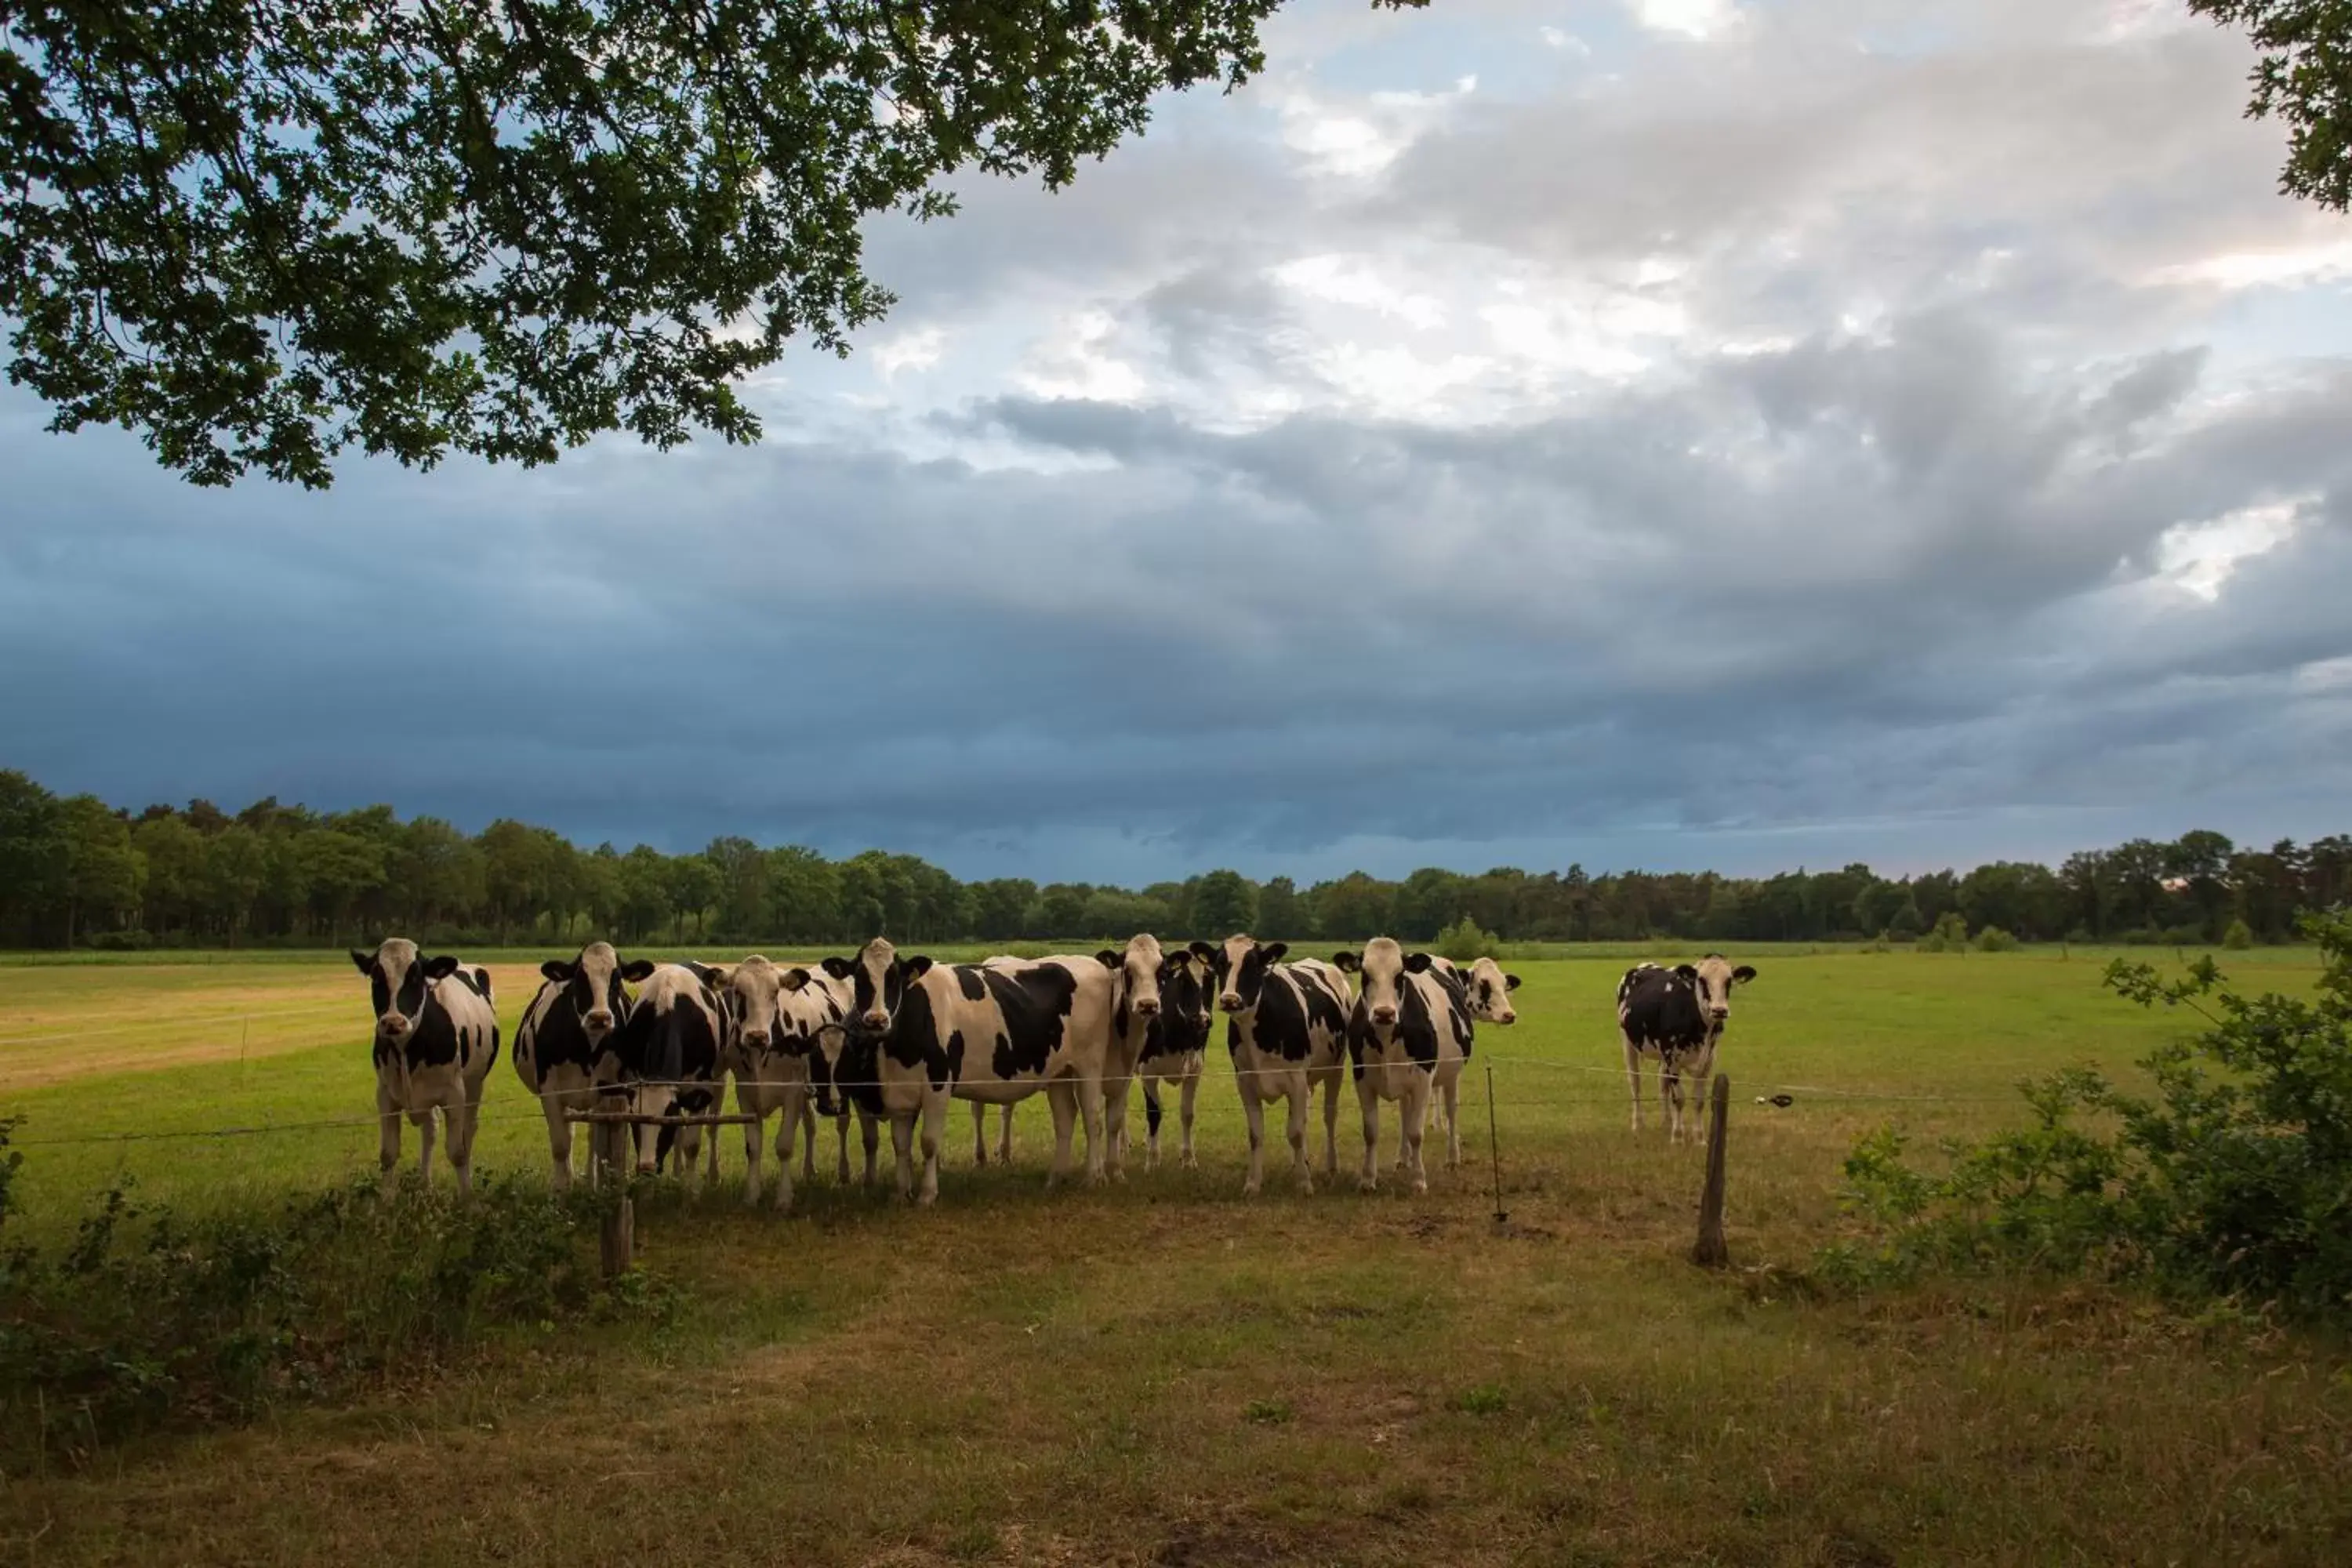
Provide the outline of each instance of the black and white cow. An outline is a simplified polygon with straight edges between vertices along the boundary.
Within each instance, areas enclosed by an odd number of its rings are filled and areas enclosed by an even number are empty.
[[[757,953],[730,967],[713,968],[730,1015],[726,1065],[733,1079],[738,1111],[761,1120],[744,1126],[747,1169],[745,1196],[747,1205],[759,1203],[762,1183],[762,1147],[767,1116],[781,1112],[774,1150],[780,1165],[773,1205],[780,1210],[789,1208],[793,1194],[791,1164],[795,1136],[805,1131],[804,1175],[814,1180],[817,1120],[809,1060],[826,1027],[838,1029],[847,1008],[847,989],[828,976],[800,972],[805,978],[798,988],[784,985],[786,971]],[[841,1179],[847,1181],[846,1125],[841,1127]]]
[[[836,1092],[867,1122],[890,1122],[900,1195],[927,1205],[937,1198],[940,1150],[953,1074],[941,1015],[956,984],[950,972],[924,956],[900,960],[889,941],[877,937],[852,958],[827,957],[821,965],[826,975],[849,986],[851,1001],[841,1028],[823,1030],[810,1064],[821,1113],[835,1114]],[[797,967],[783,973],[786,989],[800,990],[814,979],[808,970]],[[914,1168],[919,1123],[921,1157],[919,1181]]]
[[[953,965],[958,983],[950,1018],[951,1036],[961,1036],[965,1047],[955,1059],[955,1098],[1006,1107],[1008,1156],[1010,1105],[1043,1090],[1054,1117],[1056,1148],[1046,1183],[1052,1186],[1071,1175],[1074,1127],[1082,1121],[1087,1133],[1086,1181],[1092,1185],[1106,1181],[1108,1153],[1105,1125],[1105,1084],[1111,1056],[1116,988],[1113,968],[1091,955],[1054,955],[1037,959],[994,957],[979,965]]]
[[[1336,1177],[1336,1128],[1339,1089],[1345,1075],[1347,1016],[1352,1000],[1346,975],[1333,965],[1313,959],[1285,963],[1286,942],[1260,943],[1247,935],[1234,935],[1217,947],[1197,942],[1195,951],[1206,948],[1216,971],[1218,1009],[1227,1015],[1227,1041],[1248,1125],[1250,1150],[1244,1195],[1257,1194],[1262,1184],[1265,1103],[1277,1099],[1288,1101],[1287,1135],[1302,1192],[1313,1192],[1313,1176],[1306,1152],[1307,1113],[1317,1084],[1325,1090],[1326,1175]]]
[[[1173,1083],[1180,1090],[1181,1139],[1179,1163],[1185,1168],[1196,1167],[1193,1139],[1196,1094],[1204,1071],[1205,1049],[1213,1022],[1213,1002],[1216,990],[1213,963],[1202,949],[1213,952],[1205,942],[1168,953],[1160,982],[1161,1006],[1147,1030],[1134,1074],[1141,1082],[1147,1127],[1146,1170],[1157,1168],[1162,1112],[1159,1093],[1161,1085]]]
[[[1428,952],[1405,952],[1394,940],[1376,937],[1360,952],[1340,952],[1332,961],[1341,971],[1361,975],[1362,988],[1349,1015],[1347,1047],[1362,1115],[1365,1149],[1359,1185],[1367,1192],[1376,1189],[1379,1106],[1384,1100],[1399,1104],[1402,1151],[1400,1162],[1417,1194],[1428,1189],[1422,1151],[1427,1115],[1433,1101],[1444,1100],[1451,1111],[1457,1102],[1459,1076],[1473,1049],[1473,1021],[1458,973],[1436,967]],[[1449,1113],[1448,1168],[1459,1165],[1460,1151],[1455,1115]]]
[[[724,1048],[730,1029],[728,1005],[715,969],[690,962],[657,964],[640,986],[627,1018],[609,1038],[597,1075],[599,1089],[607,1096],[626,1093],[639,1115],[666,1118],[708,1114],[719,1107],[725,1081]],[[696,1163],[703,1144],[701,1126],[667,1124],[635,1127],[636,1170],[643,1175],[658,1173],[674,1145],[683,1172]],[[718,1138],[709,1139],[707,1180],[715,1183],[719,1175]]]
[[[1106,1170],[1113,1180],[1123,1179],[1127,1136],[1127,1111],[1132,1085],[1151,1029],[1162,1009],[1161,986],[1171,962],[1152,934],[1134,935],[1122,950],[1104,949],[1095,956],[1113,976],[1112,1022],[1104,1079],[1106,1135],[1108,1142]]]
[[[1520,976],[1506,973],[1492,957],[1483,957],[1465,967],[1443,957],[1433,955],[1433,968],[1453,978],[1462,989],[1474,1023],[1491,1023],[1504,1027],[1516,1024],[1517,1013],[1507,994],[1521,985]],[[1454,1124],[1459,1095],[1442,1098],[1432,1106],[1435,1127],[1447,1137],[1449,1151],[1459,1151],[1459,1133]]]
[[[549,960],[541,966],[543,978],[518,1028],[511,1057],[525,1089],[540,1099],[548,1124],[554,1185],[560,1190],[572,1184],[572,1126],[566,1114],[593,1108],[597,1061],[613,1032],[626,1021],[632,1003],[624,983],[643,983],[655,970],[651,961],[622,962],[611,945],[598,941],[583,947],[572,961]],[[609,1143],[591,1135],[592,1152]]]
[[[1633,1129],[1638,1132],[1642,1124],[1641,1058],[1646,1054],[1659,1058],[1662,1101],[1670,1125],[1670,1141],[1680,1142],[1684,1130],[1682,1078],[1690,1077],[1695,1089],[1694,1107],[1705,1099],[1718,1042],[1728,1018],[1733,986],[1753,980],[1756,969],[1745,964],[1735,967],[1719,954],[1709,953],[1697,963],[1667,968],[1644,963],[1627,971],[1617,990],[1617,1008],[1632,1101]]]
[[[399,1118],[404,1114],[419,1128],[419,1174],[429,1184],[436,1110],[440,1114],[448,1159],[461,1193],[469,1192],[471,1153],[485,1082],[499,1051],[499,1031],[488,973],[446,954],[428,958],[407,938],[390,938],[372,952],[352,950],[351,960],[371,984],[382,1170],[388,1176],[399,1162],[402,1138]]]

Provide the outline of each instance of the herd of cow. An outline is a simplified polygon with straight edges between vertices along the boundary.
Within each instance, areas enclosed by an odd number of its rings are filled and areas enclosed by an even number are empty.
[[[1056,1146],[1049,1183],[1071,1176],[1074,1129],[1083,1121],[1089,1183],[1123,1175],[1129,1091],[1140,1080],[1147,1123],[1146,1170],[1159,1163],[1162,1088],[1179,1096],[1181,1164],[1192,1166],[1195,1103],[1214,1013],[1220,1012],[1250,1135],[1245,1194],[1261,1189],[1266,1106],[1283,1100],[1295,1179],[1313,1191],[1307,1127],[1315,1089],[1323,1090],[1324,1174],[1336,1178],[1339,1085],[1352,1078],[1363,1119],[1362,1188],[1377,1186],[1381,1103],[1399,1107],[1402,1169],[1416,1193],[1427,1189],[1421,1144],[1433,1111],[1450,1167],[1459,1163],[1458,1086],[1479,1023],[1510,1026],[1518,980],[1487,957],[1464,966],[1381,937],[1328,960],[1287,958],[1287,944],[1239,936],[1170,948],[1141,935],[1096,954],[950,964],[898,953],[885,938],[812,967],[781,966],[757,954],[732,965],[625,960],[602,941],[541,966],[544,977],[514,1037],[513,1066],[545,1110],[555,1184],[571,1184],[574,1125],[592,1128],[589,1169],[693,1167],[730,1077],[744,1122],[748,1202],[761,1201],[766,1118],[777,1115],[775,1206],[790,1205],[795,1139],[804,1133],[803,1175],[814,1177],[818,1118],[834,1120],[840,1181],[850,1181],[849,1115],[860,1121],[866,1184],[875,1181],[880,1124],[890,1124],[901,1196],[933,1201],[949,1100],[972,1104],[976,1163],[987,1162],[986,1107],[1002,1107],[998,1158],[1010,1157],[1012,1105],[1042,1090],[1053,1111]],[[417,1125],[428,1176],[437,1112],[460,1190],[467,1187],[480,1100],[501,1040],[488,971],[395,937],[351,958],[371,983],[383,1170],[398,1163],[403,1116]],[[1617,1014],[1639,1131],[1642,1058],[1655,1058],[1673,1140],[1683,1138],[1683,1079],[1703,1096],[1736,985],[1756,973],[1711,954],[1696,965],[1635,965],[1618,985]],[[641,1120],[574,1121],[601,1106]],[[711,1126],[706,1172],[717,1179],[719,1138]]]

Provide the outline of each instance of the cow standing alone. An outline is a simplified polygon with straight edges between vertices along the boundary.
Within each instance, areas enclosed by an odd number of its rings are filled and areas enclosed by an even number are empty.
[[[1668,969],[1644,963],[1627,971],[1617,991],[1617,1008],[1632,1101],[1633,1130],[1642,1130],[1641,1058],[1647,1054],[1659,1058],[1661,1099],[1670,1125],[1670,1142],[1681,1142],[1684,1130],[1682,1079],[1689,1076],[1695,1089],[1693,1105],[1705,1099],[1721,1035],[1728,1018],[1733,985],[1754,980],[1756,970],[1744,964],[1735,967],[1720,955],[1709,953],[1697,963]]]
[[[1349,1016],[1347,1046],[1362,1113],[1365,1148],[1359,1185],[1367,1192],[1376,1189],[1379,1105],[1383,1100],[1399,1103],[1402,1151],[1401,1162],[1416,1194],[1428,1188],[1422,1152],[1427,1112],[1441,1097],[1451,1111],[1455,1103],[1459,1076],[1473,1047],[1473,1026],[1458,975],[1433,966],[1432,954],[1404,952],[1394,940],[1383,937],[1369,942],[1361,953],[1339,952],[1333,961],[1340,970],[1361,974],[1362,989]],[[1448,1113],[1448,1167],[1459,1164],[1460,1150],[1456,1116]]]
[[[399,1118],[406,1114],[420,1132],[419,1174],[429,1184],[436,1110],[446,1134],[447,1157],[461,1193],[470,1192],[470,1157],[485,1082],[498,1053],[499,1035],[489,976],[485,969],[465,966],[454,955],[425,956],[409,939],[391,937],[372,953],[352,950],[350,955],[356,968],[370,980],[375,1023],[372,1053],[378,1076],[377,1109],[381,1128],[381,1168],[388,1176],[399,1161],[402,1139]]]

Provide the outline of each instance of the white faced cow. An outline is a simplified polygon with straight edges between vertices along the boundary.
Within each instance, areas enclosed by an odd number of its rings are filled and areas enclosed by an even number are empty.
[[[1617,1010],[1631,1093],[1633,1130],[1641,1131],[1641,1058],[1647,1054],[1659,1058],[1661,1097],[1670,1125],[1670,1142],[1680,1142],[1684,1131],[1682,1078],[1691,1077],[1696,1091],[1695,1105],[1705,1098],[1719,1040],[1729,1016],[1732,988],[1755,978],[1755,968],[1743,964],[1735,968],[1720,955],[1709,953],[1697,963],[1668,969],[1644,963],[1627,971],[1617,991]]]
[[[642,983],[656,968],[650,961],[622,962],[611,945],[598,941],[583,947],[573,961],[549,960],[541,966],[543,978],[518,1028],[511,1058],[526,1090],[540,1098],[548,1124],[554,1185],[560,1190],[572,1184],[572,1125],[566,1114],[593,1108],[597,1061],[608,1038],[627,1018],[632,1003],[623,982]],[[610,1142],[591,1135],[592,1153]]]
[[[1114,1179],[1123,1179],[1127,1114],[1130,1088],[1162,1005],[1161,986],[1171,961],[1164,954],[1156,938],[1147,933],[1132,937],[1123,950],[1104,949],[1096,958],[1111,973],[1113,989],[1111,1028],[1104,1079],[1106,1135],[1108,1140],[1107,1172]]]
[[[1466,967],[1433,954],[1432,969],[1452,978],[1462,989],[1473,1023],[1489,1023],[1505,1027],[1516,1023],[1516,1010],[1507,994],[1521,985],[1520,976],[1506,973],[1492,957],[1481,957]],[[1459,1151],[1459,1132],[1454,1122],[1459,1096],[1444,1098],[1432,1103],[1435,1127],[1447,1137],[1449,1151]]]
[[[1213,1001],[1216,989],[1213,962],[1215,949],[1206,942],[1194,942],[1190,948],[1168,952],[1160,975],[1160,1009],[1150,1022],[1134,1073],[1142,1085],[1147,1131],[1146,1170],[1157,1167],[1162,1111],[1158,1089],[1164,1084],[1175,1084],[1180,1090],[1181,1140],[1179,1163],[1187,1168],[1196,1167],[1193,1142],[1196,1095],[1204,1069],[1205,1048],[1213,1020]]]
[[[1347,1046],[1362,1115],[1365,1149],[1359,1184],[1365,1192],[1376,1189],[1379,1105],[1384,1100],[1399,1104],[1402,1149],[1401,1163],[1417,1194],[1428,1188],[1422,1151],[1427,1112],[1434,1099],[1448,1105],[1447,1126],[1452,1129],[1460,1074],[1473,1047],[1472,1021],[1458,975],[1434,967],[1430,953],[1406,953],[1394,940],[1383,937],[1369,942],[1360,954],[1346,951],[1334,956],[1339,969],[1361,975],[1362,990],[1349,1012]],[[1460,1163],[1458,1134],[1449,1136],[1447,1166]]]
[[[821,965],[827,975],[848,985],[852,998],[842,1028],[823,1030],[810,1064],[822,1112],[833,1113],[836,1090],[868,1121],[890,1121],[900,1195],[925,1205],[936,1201],[940,1149],[951,1080],[948,1037],[940,1022],[956,982],[950,972],[924,957],[900,960],[887,940],[877,937],[852,958],[828,957]],[[808,970],[797,968],[783,973],[786,989],[800,990],[812,982]],[[919,1183],[916,1177],[914,1157],[919,1121],[921,1163]]]
[[[805,1131],[804,1175],[814,1180],[817,1122],[809,1060],[826,1027],[838,1029],[846,1008],[847,988],[835,989],[828,977],[807,975],[797,989],[784,985],[786,972],[757,953],[730,967],[714,971],[728,1006],[730,1035],[725,1056],[733,1078],[738,1111],[761,1119],[744,1126],[747,1167],[745,1202],[756,1205],[761,1195],[762,1148],[767,1116],[782,1112],[774,1147],[779,1167],[774,1205],[780,1211],[790,1206],[793,1192],[791,1166],[795,1136]],[[841,1163],[844,1182],[847,1181],[845,1125],[842,1130]]]
[[[399,1162],[402,1137],[399,1118],[405,1114],[420,1130],[419,1174],[428,1183],[435,1136],[434,1112],[438,1111],[446,1139],[446,1155],[461,1192],[469,1192],[471,1152],[484,1085],[499,1049],[499,1027],[488,972],[446,954],[428,958],[407,938],[390,938],[372,953],[352,950],[350,958],[371,984],[382,1169],[387,1177]]]
[[[709,1113],[719,1107],[724,1085],[724,1047],[729,1028],[726,1004],[716,984],[719,973],[699,963],[659,963],[642,984],[627,1018],[609,1039],[597,1074],[600,1089],[617,1088],[630,1094],[638,1115],[667,1119]],[[701,1149],[703,1127],[671,1124],[635,1127],[636,1169],[642,1175],[658,1173],[674,1144],[679,1152],[681,1171],[694,1166]],[[719,1173],[718,1139],[710,1138],[707,1180],[715,1184]]]
[[[1352,999],[1345,974],[1335,966],[1313,959],[1283,964],[1286,943],[1262,944],[1247,935],[1234,935],[1213,951],[1219,1010],[1227,1015],[1227,1041],[1249,1128],[1250,1152],[1244,1195],[1255,1195],[1262,1184],[1265,1104],[1274,1100],[1288,1101],[1287,1135],[1301,1191],[1312,1193],[1313,1176],[1306,1152],[1307,1118],[1316,1085],[1325,1089],[1326,1174],[1335,1177],[1338,1096],[1344,1071],[1347,1019]]]

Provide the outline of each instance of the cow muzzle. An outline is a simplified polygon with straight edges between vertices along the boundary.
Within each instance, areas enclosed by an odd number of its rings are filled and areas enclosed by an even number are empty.
[[[1375,1024],[1386,1026],[1394,1024],[1397,1017],[1397,1010],[1394,1006],[1382,1005],[1370,1008],[1371,1018]]]
[[[387,1039],[398,1041],[410,1032],[413,1026],[410,1019],[395,1014],[386,1014],[379,1019],[377,1027],[379,1035]]]
[[[769,1045],[771,1037],[767,1030],[757,1028],[746,1028],[743,1033],[743,1040],[747,1047],[764,1050]]]
[[[878,1009],[868,1011],[863,1015],[860,1021],[864,1028],[872,1031],[879,1031],[887,1027],[889,1021],[887,1015]]]
[[[1709,1009],[1709,1016],[1713,1023],[1719,1026],[1727,1020],[1728,1013],[1727,1007],[1717,1006]]]
[[[1498,1026],[1507,1026],[1516,1023],[1516,1012],[1507,1011],[1496,1015],[1493,1021]]]
[[[583,1028],[594,1035],[609,1032],[614,1026],[614,1020],[611,1011],[596,1010],[589,1013],[582,1020]]]
[[[1134,1003],[1134,1010],[1139,1016],[1150,1017],[1158,1016],[1161,1010],[1160,1002],[1155,998],[1140,998]]]
[[[1228,1014],[1236,1013],[1242,1010],[1242,1000],[1237,993],[1228,992],[1219,995],[1217,1005],[1220,1010]]]

